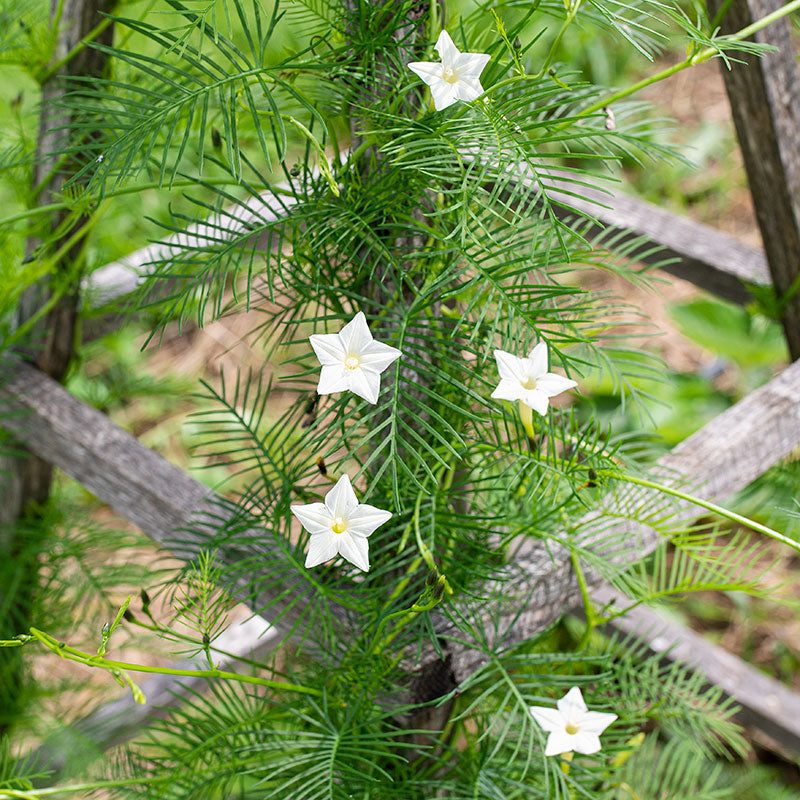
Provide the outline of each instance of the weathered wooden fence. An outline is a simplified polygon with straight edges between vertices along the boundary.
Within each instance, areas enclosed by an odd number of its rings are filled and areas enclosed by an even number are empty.
[[[782,319],[792,359],[800,359],[800,143],[800,84],[788,23],[784,20],[755,35],[757,39],[777,44],[780,50],[724,74],[766,249],[746,246],[729,236],[641,201],[619,196],[609,203],[607,196],[564,197],[564,204],[591,213],[600,225],[618,227],[624,236],[646,237],[662,247],[657,258],[672,257],[668,271],[736,303],[748,303],[752,299],[749,287],[773,287],[783,312]],[[74,398],[52,378],[34,366],[18,360],[5,364],[6,374],[0,384],[0,405],[23,412],[4,424],[35,456],[64,471],[157,541],[168,547],[192,534],[185,532],[201,513],[224,520],[226,506],[205,487],[146,447],[103,415]],[[800,446],[800,360],[669,452],[655,467],[680,480],[702,498],[722,502]],[[742,721],[793,758],[800,756],[800,696],[694,634],[642,607],[615,623],[620,630],[645,636],[666,659],[686,659],[742,706]],[[493,635],[508,645],[532,635],[581,602],[567,551],[546,551],[540,542],[526,539],[516,548],[516,583],[505,589],[503,615],[509,625],[496,627],[496,614],[482,613],[490,640]],[[153,254],[204,236],[202,226],[93,274],[90,288],[106,298],[130,291]],[[125,699],[95,711],[77,726],[78,732],[106,746],[132,735],[143,715],[131,713],[131,703]],[[780,0],[734,0],[726,20],[736,29],[782,6]],[[450,666],[458,683],[482,664],[482,656],[464,644],[450,642]],[[651,552],[657,542],[651,530],[629,525],[621,534],[636,542],[639,557]],[[242,221],[250,214],[278,218],[291,212],[291,207],[271,208],[259,199],[236,213]],[[662,503],[657,493],[639,490],[624,501]],[[149,695],[162,698],[166,679],[158,677],[143,686]],[[271,644],[254,636],[250,644],[238,642],[236,649],[268,650]],[[273,602],[287,587],[272,586],[256,603]],[[444,618],[434,616],[434,628],[446,638],[449,626]],[[63,743],[51,742],[44,747],[49,755],[64,753]],[[644,261],[656,258],[651,245],[642,245],[639,254]],[[596,584],[595,597],[608,601],[610,588]],[[285,608],[291,604],[291,594],[280,601]],[[714,11],[724,0],[709,0]],[[293,623],[291,611],[282,623]],[[690,518],[691,507],[680,510]]]

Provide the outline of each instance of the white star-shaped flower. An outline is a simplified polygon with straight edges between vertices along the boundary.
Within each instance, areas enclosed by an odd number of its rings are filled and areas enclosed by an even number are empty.
[[[544,755],[548,756],[571,752],[576,752],[589,755],[598,752],[601,748],[599,736],[606,728],[618,718],[617,714],[588,711],[579,688],[573,686],[565,696],[557,701],[557,709],[533,706],[528,708],[536,721],[549,734]]]
[[[358,501],[347,474],[343,474],[334,487],[327,493],[324,503],[315,503],[299,506],[291,506],[291,511],[300,521],[305,529],[311,534],[305,567],[311,568],[329,560],[340,554],[364,572],[369,571],[368,538],[377,528],[392,517],[392,513]]]
[[[520,401],[543,416],[547,413],[550,398],[576,386],[576,382],[560,375],[548,372],[548,358],[547,347],[544,342],[539,342],[532,350],[527,358],[520,358],[499,349],[494,352],[501,381],[490,396],[495,399]]]
[[[436,110],[445,109],[459,100],[472,101],[479,97],[484,91],[479,79],[480,75],[490,58],[490,54],[482,54],[466,52],[460,52],[447,32],[442,29],[435,46],[441,58],[441,62],[412,62],[407,65],[416,74],[430,87]]]
[[[380,386],[380,374],[403,354],[398,349],[374,340],[368,326],[363,311],[359,313],[336,334],[315,334],[310,336],[310,342],[322,366],[317,392],[321,395],[348,390],[374,404],[378,401]]]

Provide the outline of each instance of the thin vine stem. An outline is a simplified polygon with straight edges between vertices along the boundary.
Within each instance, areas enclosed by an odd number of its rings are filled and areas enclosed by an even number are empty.
[[[598,475],[649,488],[668,494],[692,504],[706,509],[737,523],[785,544],[800,553],[800,543],[771,528],[707,500],[687,493],[658,482],[615,471],[598,469]]]
[[[579,116],[584,117],[601,110],[606,106],[625,98],[653,84],[661,81],[687,68],[707,61],[721,54],[721,47],[708,47],[689,55],[686,59],[641,80],[625,88],[608,94],[594,103],[580,110]],[[768,14],[735,33],[720,38],[720,45],[727,43],[741,41],[771,24],[791,14],[800,9],[800,0],[792,0],[781,8]],[[536,81],[541,80],[541,75],[514,75],[497,82],[487,89],[483,96],[486,97],[503,87],[522,81],[531,80]],[[555,131],[563,130],[574,123],[571,119],[555,127]]]
[[[568,13],[551,46],[540,70],[536,77],[540,79],[544,76],[556,55],[559,46],[567,29],[573,21],[580,7],[582,0],[571,0],[568,9]]]
[[[263,686],[274,689],[322,697],[323,691],[314,688],[248,675],[240,674],[216,668],[197,670],[154,666],[118,661],[82,651],[57,640],[49,634],[32,627],[30,631],[32,636],[48,649],[66,659],[92,667],[113,671],[121,670],[131,672],[202,678],[217,678],[237,682]]]
[[[710,22],[710,27],[712,31],[716,30],[729,10],[734,0],[725,0],[723,2]]]
[[[570,555],[573,568],[583,602],[586,619],[586,626],[579,646],[581,650],[588,645],[591,635],[597,624],[597,616],[589,594],[588,586],[580,560],[576,552],[572,550]]]
[[[691,54],[684,60],[628,87],[610,94],[581,110],[581,116],[585,116],[601,109],[640,90],[671,76],[687,68],[707,61],[716,56],[720,55],[720,48],[707,47],[698,52]],[[737,32],[725,37],[720,43],[741,41],[772,23],[800,9],[800,0],[793,0],[781,8],[768,14]]]

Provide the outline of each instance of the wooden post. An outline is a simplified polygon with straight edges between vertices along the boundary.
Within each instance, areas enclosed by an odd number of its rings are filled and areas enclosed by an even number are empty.
[[[36,163],[33,176],[33,187],[42,187],[38,197],[40,205],[55,202],[69,168],[69,163],[55,170],[60,156],[52,155],[67,144],[69,132],[63,127],[68,120],[59,115],[56,104],[65,90],[63,76],[98,74],[102,71],[105,57],[97,51],[86,48],[73,57],[62,69],[43,84]],[[31,332],[21,349],[26,360],[36,364],[44,373],[58,380],[63,379],[72,356],[79,288],[77,281],[61,298],[50,312]],[[49,493],[51,467],[40,459],[33,457],[17,460],[12,471],[16,477],[11,486],[7,486],[0,505],[0,523],[8,523],[24,514],[27,508],[45,501]],[[54,18],[57,8],[61,7],[61,29],[53,55],[55,61],[62,59],[102,20],[98,12],[110,9],[109,0],[51,0],[51,12]],[[17,315],[19,325],[31,318],[52,296],[52,281],[46,278],[23,293]],[[57,269],[66,270],[79,256],[80,245],[76,245],[65,257]],[[111,40],[111,26],[100,35],[108,45]],[[54,229],[62,220],[57,214],[50,221]],[[29,253],[33,251],[38,243],[33,241],[29,243]]]
[[[34,525],[24,534],[18,522],[36,519],[38,511],[49,496],[52,476],[51,464],[23,449],[19,457],[1,460],[0,471],[4,481],[0,485],[0,555],[6,563],[14,563],[14,582],[3,586],[2,606],[6,624],[23,631],[29,624],[38,572],[38,550],[35,540],[43,534],[33,533]],[[65,126],[68,121],[58,109],[57,102],[65,91],[63,76],[99,74],[104,66],[106,56],[87,47],[78,52],[42,85],[42,90],[36,165],[33,171],[33,182],[39,204],[54,202],[72,165],[68,162],[60,163],[58,153],[69,141],[69,132]],[[80,285],[75,281],[31,331],[19,350],[21,355],[57,381],[64,378],[72,356]],[[51,19],[60,19],[60,28],[52,57],[55,64],[65,58],[102,20],[98,12],[110,10],[110,0],[51,0]],[[0,655],[0,734],[11,724],[21,703],[22,663],[18,649],[4,649]],[[18,325],[28,320],[53,296],[53,284],[58,272],[69,274],[81,252],[79,244],[69,249],[53,274],[24,292],[17,313]],[[112,29],[110,25],[97,37],[107,44],[111,42]],[[53,230],[61,222],[58,214],[49,221]],[[31,240],[27,251],[32,255],[38,243]]]
[[[776,45],[779,49],[760,58],[751,55],[735,54],[747,64],[732,64],[731,69],[722,69],[767,257],[778,299],[782,304],[782,320],[791,356],[795,360],[800,358],[800,78],[788,18],[783,18],[755,34],[754,41]],[[735,32],[783,6],[785,0],[734,0],[721,22],[723,33]],[[714,14],[725,4],[725,0],[708,0],[709,11]]]

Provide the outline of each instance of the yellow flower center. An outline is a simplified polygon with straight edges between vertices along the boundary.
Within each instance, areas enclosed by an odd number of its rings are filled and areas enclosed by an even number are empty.
[[[536,388],[536,380],[530,376],[526,376],[522,383],[522,387],[527,390],[531,390]]]
[[[579,730],[578,726],[570,722],[565,725],[565,730],[567,734],[578,734]]]
[[[332,531],[337,534],[343,533],[347,528],[347,524],[343,517],[336,517],[332,525]]]
[[[452,84],[458,81],[458,75],[452,67],[447,66],[443,68],[442,75],[442,79],[446,82]]]
[[[350,370],[354,370],[360,366],[360,360],[358,356],[354,355],[349,355],[345,358],[344,363],[345,367]]]

